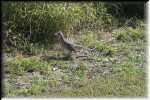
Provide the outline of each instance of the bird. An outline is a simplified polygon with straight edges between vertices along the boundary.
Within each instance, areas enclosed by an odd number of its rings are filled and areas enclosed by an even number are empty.
[[[66,40],[62,31],[59,31],[53,34],[57,37],[57,38],[59,42],[64,49],[64,55],[65,53],[67,59],[67,57],[71,57],[71,54],[74,53],[75,54],[73,58],[74,59],[81,57],[87,57],[87,55],[80,55],[80,50],[77,50],[80,48],[81,50],[81,48],[86,50],[90,50],[91,52],[91,49],[86,48],[80,45],[74,44],[67,40]]]
[[[72,52],[76,52],[75,48],[74,48],[73,44],[66,40],[62,31],[59,31],[53,34],[57,37],[57,38],[59,42],[63,48],[66,54],[70,55]]]

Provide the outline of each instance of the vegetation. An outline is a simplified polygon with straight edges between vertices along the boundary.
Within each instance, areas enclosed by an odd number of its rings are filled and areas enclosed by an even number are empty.
[[[81,96],[98,97],[111,97],[115,96],[124,97],[134,97],[139,96],[143,97],[147,95],[146,78],[147,80],[146,67],[146,47],[147,43],[145,35],[144,8],[144,3],[122,3],[118,2],[112,3],[94,1],[92,2],[61,2],[63,1],[56,2],[51,2],[2,2],[2,15],[3,41],[3,53],[4,81],[3,79],[4,87],[4,96],[8,97],[77,97]],[[71,57],[65,57],[63,50],[59,50],[57,47],[57,40],[53,33],[61,30],[69,41],[70,37],[74,43],[81,46],[77,48],[77,52],[72,54]]]

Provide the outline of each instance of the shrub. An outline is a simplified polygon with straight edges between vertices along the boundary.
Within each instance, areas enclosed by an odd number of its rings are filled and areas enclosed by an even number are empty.
[[[135,41],[139,39],[145,40],[144,39],[145,37],[144,30],[140,28],[135,29],[129,28],[127,28],[120,31],[116,32],[113,32],[113,35],[117,40],[125,42],[128,41]]]
[[[95,11],[92,7],[92,3],[85,3],[85,4],[69,2],[47,2],[49,3],[41,2],[34,2],[30,3],[26,2],[3,2],[2,6],[3,12],[3,21],[5,36],[5,42],[3,43],[10,47],[14,46],[17,47],[19,42],[21,45],[25,45],[20,42],[24,41],[24,37],[29,43],[33,43],[33,45],[36,43],[44,45],[46,47],[52,45],[54,42],[54,33],[60,30],[68,34],[72,33],[74,31],[74,27],[80,26],[81,23],[86,23],[95,19]],[[8,45],[6,42],[11,42],[9,43],[13,45]],[[6,31],[11,30],[11,33]]]
[[[46,71],[49,65],[45,62],[40,61],[40,59],[36,57],[26,58],[20,57],[22,56],[17,56],[16,58],[8,59],[9,60],[5,61],[5,65],[8,66],[8,70],[10,73],[17,74],[23,74],[23,73],[31,70],[36,71],[45,72],[45,69]]]
[[[98,41],[97,38],[96,34],[90,32],[86,34],[81,37],[81,40],[83,41],[81,41],[83,45],[89,48],[94,48],[99,52],[104,52],[106,54],[110,55],[116,52],[118,50],[116,48],[112,47],[110,43],[107,43],[102,41]]]

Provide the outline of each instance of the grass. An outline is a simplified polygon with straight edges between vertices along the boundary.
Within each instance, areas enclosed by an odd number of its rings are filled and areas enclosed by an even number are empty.
[[[96,79],[87,81],[87,83],[82,88],[75,90],[67,91],[63,91],[61,92],[61,96],[81,96],[102,97],[114,97],[119,96],[123,97],[138,96],[144,96],[145,94],[146,87],[142,84],[145,84],[145,81],[143,80],[139,81],[138,78],[139,78],[138,76],[130,75],[129,75],[125,73],[120,73],[116,75],[113,75],[105,77],[100,77]]]
[[[7,64],[8,67],[9,65],[9,69],[6,70],[10,72],[10,73],[18,75],[23,74],[26,72],[31,71],[29,70],[39,71],[43,71],[44,72],[49,67],[48,63],[44,62],[41,61],[40,58],[36,57],[31,57],[25,58],[21,56],[17,56],[16,58],[8,59]]]
[[[94,48],[98,51],[100,52],[104,52],[106,55],[110,55],[116,52],[117,50],[117,48],[111,46],[113,45],[110,43],[105,42],[107,41],[98,41],[97,36],[95,33],[90,33],[92,32],[88,33],[85,35],[81,36],[81,42],[85,47],[90,48]]]
[[[110,43],[104,42],[98,40],[96,35],[92,33],[88,33],[80,37],[82,45],[88,48],[95,48],[95,52],[88,57],[93,60],[85,59],[78,59],[74,60],[68,59],[69,60],[63,59],[58,60],[54,59],[42,59],[42,57],[38,55],[32,56],[27,56],[17,53],[16,56],[8,56],[4,60],[4,73],[5,71],[4,88],[5,96],[8,97],[24,96],[37,97],[80,97],[84,96],[95,97],[132,97],[138,97],[136,96],[144,97],[147,95],[146,78],[147,77],[146,70],[146,43],[143,38],[127,35],[131,38],[136,38],[131,41],[127,39],[121,38],[124,41],[118,41],[117,37],[113,37],[116,39]],[[48,56],[55,56],[52,52],[45,51]],[[95,53],[102,53],[102,55],[98,55]],[[135,30],[138,34],[139,31]]]
[[[126,27],[125,28],[121,28],[120,31],[114,32],[113,33],[114,36],[117,40],[125,42],[128,41],[132,41],[141,40],[139,39],[144,40],[145,39],[145,35],[144,32],[145,32],[143,28],[139,27],[135,29],[130,28]]]

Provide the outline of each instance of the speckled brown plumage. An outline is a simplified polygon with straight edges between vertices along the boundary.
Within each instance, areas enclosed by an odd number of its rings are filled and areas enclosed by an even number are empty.
[[[75,52],[76,51],[72,44],[70,43],[66,40],[65,39],[63,34],[60,30],[59,32],[55,33],[55,35],[58,39],[63,48],[69,50],[70,52],[74,51]]]

